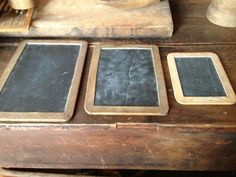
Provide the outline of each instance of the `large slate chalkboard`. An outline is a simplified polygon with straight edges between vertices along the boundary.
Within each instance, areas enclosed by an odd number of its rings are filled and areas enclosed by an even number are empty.
[[[157,92],[157,86],[155,74],[152,57],[152,51],[149,49],[102,49],[100,55],[97,77],[96,85],[95,104],[97,106],[158,106],[159,104]]]
[[[41,45],[27,44],[25,48],[17,62],[6,83],[0,94],[0,112],[62,112],[64,111],[72,79],[74,72],[75,66],[80,49],[80,45]]]
[[[184,96],[189,97],[213,97],[226,96],[226,94],[222,84],[216,70],[211,58],[207,57],[190,57],[186,58],[177,57],[175,60],[177,67],[180,80]]]

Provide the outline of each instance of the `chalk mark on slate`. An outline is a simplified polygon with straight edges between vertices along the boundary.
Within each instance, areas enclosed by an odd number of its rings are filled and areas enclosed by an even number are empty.
[[[129,81],[129,85],[128,83],[127,89],[125,94],[126,98],[125,102],[125,106],[127,106],[128,96],[127,94],[129,89],[130,89],[131,82],[132,82],[131,78],[131,74],[132,66],[135,56],[132,57],[134,58],[132,58],[129,70],[128,75]]]

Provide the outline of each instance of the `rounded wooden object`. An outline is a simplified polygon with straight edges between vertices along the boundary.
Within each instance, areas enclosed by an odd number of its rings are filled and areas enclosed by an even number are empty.
[[[207,15],[208,20],[217,25],[227,27],[236,27],[236,0],[212,0],[212,1],[208,8],[206,17]]]
[[[105,5],[121,9],[129,9],[140,8],[145,7],[157,2],[160,2],[160,0],[97,0],[101,3]]]
[[[9,0],[12,8],[18,10],[25,10],[30,9],[35,7],[35,3],[34,0]]]

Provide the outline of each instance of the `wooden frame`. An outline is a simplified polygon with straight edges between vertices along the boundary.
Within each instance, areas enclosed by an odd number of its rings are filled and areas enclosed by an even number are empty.
[[[51,45],[80,45],[80,49],[75,67],[73,76],[67,100],[65,107],[65,111],[56,113],[52,112],[0,112],[0,121],[10,121],[33,122],[65,122],[69,120],[73,115],[75,105],[78,91],[82,74],[87,48],[87,42],[81,41],[70,41],[66,40],[62,41],[54,40],[28,40],[30,41],[25,41],[20,44],[17,50],[13,56],[10,62],[3,73],[0,79],[0,93],[3,88],[7,80],[14,68],[14,67],[25,48],[27,44],[42,45],[42,44]]]
[[[174,92],[175,97],[178,103],[186,105],[231,105],[236,103],[236,99],[235,94],[229,80],[221,63],[218,56],[216,54],[212,53],[203,52],[201,53],[171,53],[167,56],[169,69],[170,74]],[[178,57],[184,58],[195,57],[193,58],[207,57],[211,58],[212,61],[226,94],[226,96],[202,97],[189,97],[184,96],[179,76],[178,71],[175,60]]]
[[[85,102],[85,109],[88,114],[97,115],[144,115],[148,116],[159,115],[166,115],[169,109],[165,84],[163,72],[158,47],[151,45],[152,46],[144,45],[114,45],[98,44],[95,48],[93,54],[89,72]],[[94,106],[96,90],[96,82],[99,62],[101,49],[150,49],[152,52],[152,56],[157,87],[157,93],[159,100],[159,106],[154,107],[134,106]]]

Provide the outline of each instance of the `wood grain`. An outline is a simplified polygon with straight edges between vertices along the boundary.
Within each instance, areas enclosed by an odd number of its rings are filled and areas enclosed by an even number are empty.
[[[234,90],[236,90],[236,30],[219,27],[210,23],[205,17],[206,10],[211,0],[170,0],[176,29],[173,38],[117,39],[116,43],[143,44],[161,45],[160,52],[168,94],[170,113],[165,118],[156,116],[152,117],[140,116],[88,116],[83,108],[89,67],[94,44],[101,42],[115,42],[111,39],[87,39],[91,44],[88,51],[80,90],[76,107],[76,114],[70,122],[65,124],[18,124],[0,123],[0,165],[8,167],[41,168],[88,168],[151,169],[201,170],[235,170],[236,152],[236,123],[235,119],[236,113],[236,106],[187,106],[181,105],[175,101],[166,58],[169,53],[176,52],[200,52],[204,51],[216,53],[220,59]],[[22,38],[0,38],[0,74],[5,67]]]
[[[23,32],[23,33],[27,32],[30,25],[34,10],[35,9],[31,8],[25,11],[19,11],[17,12],[10,7],[10,5],[7,0],[2,0],[0,3],[0,36],[2,33],[19,32]]]
[[[100,176],[89,175],[81,173],[71,174],[61,174],[54,172],[56,173],[42,172],[33,172],[18,170],[18,172],[15,168],[15,170],[9,169],[0,169],[0,177],[33,177],[31,176],[38,177],[107,177],[109,176],[99,175]]]
[[[168,0],[165,0],[160,3],[157,3],[145,8],[135,9],[129,11],[118,9],[101,4],[94,0],[76,0],[78,1],[70,0],[65,1],[63,0],[40,0],[37,6],[37,13],[35,13],[35,17],[32,23],[28,33],[14,33],[0,34],[8,37],[10,35],[14,36],[49,37],[47,36],[56,37],[78,37],[76,36],[85,37],[149,37],[153,36],[158,37],[168,37],[172,36],[173,28],[173,23]],[[98,16],[100,20],[97,20]]]
[[[163,47],[160,49],[167,86],[168,94],[170,105],[170,114],[164,118],[160,117],[130,116],[88,116],[83,109],[89,62],[91,58],[91,47],[87,56],[87,61],[82,82],[82,87],[77,100],[76,113],[72,120],[67,124],[0,124],[0,165],[6,167],[29,168],[76,168],[129,169],[198,170],[232,170],[236,169],[235,163],[231,163],[236,160],[235,152],[236,148],[236,126],[235,119],[236,111],[235,106],[184,106],[177,103],[174,98],[170,80],[166,58],[167,54],[172,52],[197,51],[207,50],[217,53],[222,60],[222,63],[231,81],[233,88],[236,88],[235,66],[235,60],[231,60],[235,54],[235,45],[207,45],[203,46],[185,46]],[[8,54],[13,53],[15,47],[0,47],[0,53]]]
[[[65,125],[57,126],[50,125],[36,126],[8,126],[7,128],[1,127],[1,131],[0,138],[2,142],[9,142],[1,144],[1,163],[4,167],[31,168],[78,168],[82,169],[86,168],[113,169],[148,169],[171,170],[232,170],[236,168],[235,160],[236,138],[235,129],[208,129],[188,128],[184,129],[178,128],[166,128],[155,125],[143,127],[140,123],[137,128],[122,124],[115,127],[107,125],[97,126],[69,126]],[[24,138],[24,143],[21,142]]]

